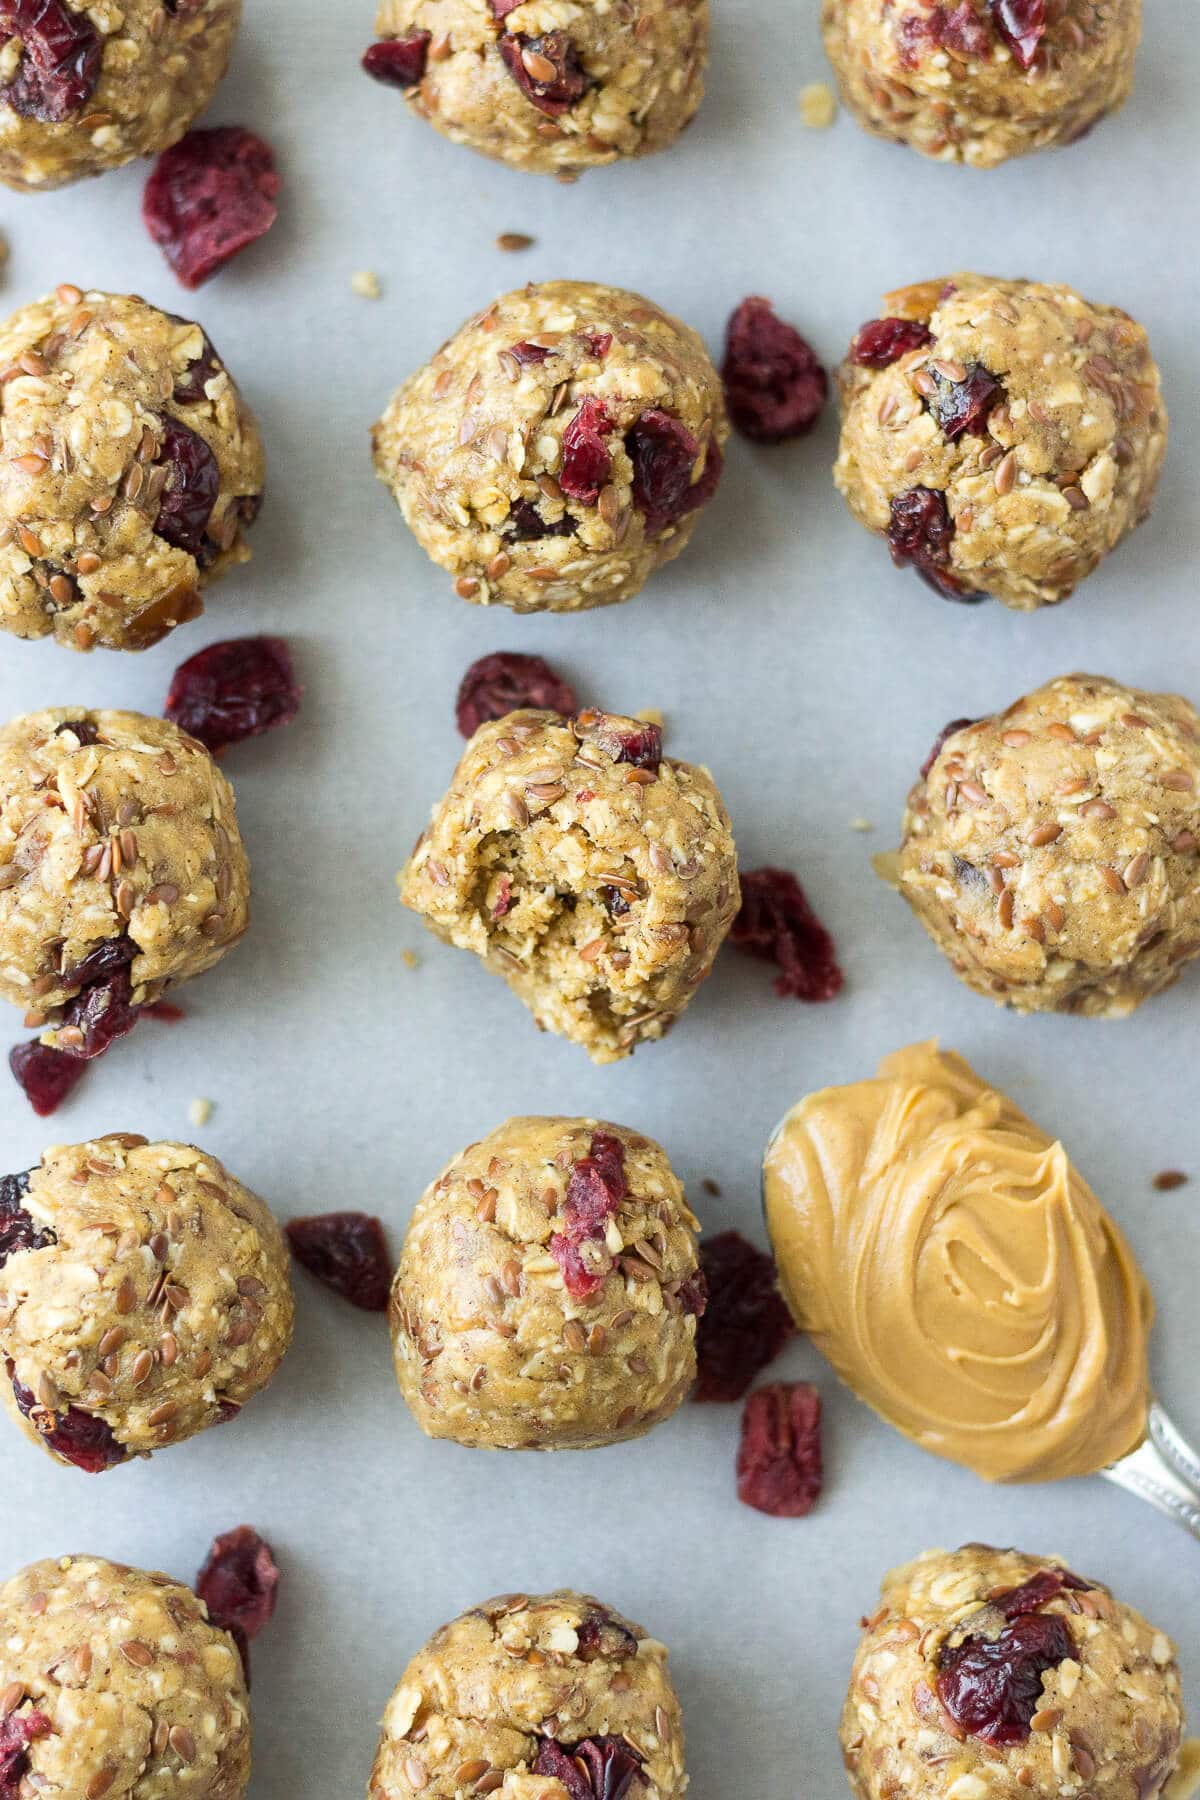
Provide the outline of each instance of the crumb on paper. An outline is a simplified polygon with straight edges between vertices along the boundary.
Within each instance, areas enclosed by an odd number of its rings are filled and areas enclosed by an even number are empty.
[[[702,1179],[701,1185],[704,1192],[711,1197],[716,1198],[720,1197],[721,1193],[721,1189],[719,1185],[715,1180],[706,1177]]]
[[[496,247],[502,251],[513,253],[520,252],[532,247],[536,240],[530,235],[520,232],[503,232],[498,234],[495,241]]]
[[[379,276],[371,269],[353,272],[350,283],[353,292],[360,297],[375,300],[381,298],[382,288]]]
[[[0,231],[0,271],[2,271],[8,262],[10,251],[10,246],[6,235]]]
[[[1163,1192],[1173,1191],[1187,1184],[1189,1179],[1187,1173],[1178,1169],[1164,1169],[1153,1176],[1152,1186],[1156,1191]]]
[[[852,831],[860,833],[868,833],[874,830],[873,822],[862,816],[852,818],[849,822],[849,827]]]
[[[832,90],[824,82],[810,83],[800,89],[799,104],[804,125],[812,129],[826,129],[833,123],[837,112],[837,100]]]
[[[190,1124],[196,1127],[202,1127],[208,1123],[212,1116],[214,1109],[214,1103],[211,1099],[200,1097],[191,1099],[188,1108],[188,1115]]]
[[[416,952],[411,949],[404,949],[401,954],[401,959],[405,967],[410,970],[414,970],[420,966],[420,959]]]
[[[664,716],[661,710],[655,707],[641,708],[632,716],[642,721],[656,726],[662,730],[664,724]]]

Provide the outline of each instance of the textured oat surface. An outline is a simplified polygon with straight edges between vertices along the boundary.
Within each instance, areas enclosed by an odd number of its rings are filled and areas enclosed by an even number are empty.
[[[1167,1636],[1099,1584],[1057,1593],[1037,1611],[1063,1617],[1075,1653],[1044,1674],[1040,1702],[1025,1741],[994,1747],[960,1731],[936,1696],[940,1655],[970,1635],[994,1639],[1005,1625],[1004,1614],[988,1600],[1043,1573],[1067,1569],[1059,1559],[971,1544],[953,1552],[931,1551],[887,1575],[855,1659],[840,1732],[851,1788],[860,1800],[881,1800],[899,1793],[927,1800],[1084,1800],[1124,1800],[1135,1793],[1149,1800],[1160,1793],[1176,1759],[1183,1719],[1176,1651]],[[1092,1579],[1087,1568],[1073,1572],[1084,1583]]]
[[[1121,1017],[1173,982],[1200,951],[1200,718],[1191,702],[1173,694],[1152,694],[1102,677],[1076,675],[1049,682],[1000,713],[955,731],[909,796],[899,856],[884,866],[959,976],[978,991],[1019,1011],[1065,1011]]]
[[[656,410],[677,418],[695,442],[694,485],[728,436],[721,386],[705,347],[694,331],[639,295],[594,283],[554,280],[507,293],[469,322],[399,389],[374,431],[375,466],[425,551],[455,578],[459,596],[480,605],[500,603],[518,612],[583,610],[632,598],[654,570],[678,555],[692,535],[702,507],[651,530],[633,489],[634,471],[624,440],[643,414]],[[602,404],[611,473],[590,500],[573,498],[561,488],[564,435],[588,401]]]
[[[563,1590],[539,1596],[506,1595],[487,1601],[438,1630],[409,1664],[388,1703],[369,1791],[372,1800],[451,1800],[485,1780],[484,1792],[500,1793],[504,1800],[564,1800],[567,1791],[557,1779],[531,1774],[542,1738],[569,1747],[591,1738],[622,1737],[641,1760],[639,1800],[679,1800],[687,1788],[682,1720],[663,1645],[589,1595]]]

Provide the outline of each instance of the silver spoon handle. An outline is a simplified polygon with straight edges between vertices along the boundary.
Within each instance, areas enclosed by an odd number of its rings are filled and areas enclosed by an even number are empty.
[[[1134,1493],[1180,1524],[1200,1542],[1200,1457],[1175,1426],[1159,1402],[1155,1399],[1149,1408],[1146,1437],[1138,1448],[1101,1472],[1106,1478]]]

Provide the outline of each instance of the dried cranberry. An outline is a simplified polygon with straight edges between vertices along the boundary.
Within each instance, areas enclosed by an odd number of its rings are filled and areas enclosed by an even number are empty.
[[[624,1145],[609,1133],[599,1132],[592,1135],[587,1156],[577,1160],[572,1168],[562,1208],[563,1230],[551,1238],[549,1247],[562,1272],[568,1293],[575,1299],[589,1299],[601,1288],[603,1279],[586,1266],[579,1252],[584,1241],[603,1239],[606,1223],[619,1209],[628,1192],[624,1169]]]
[[[807,341],[791,326],[777,317],[769,301],[754,295],[744,300],[731,316],[727,328],[722,378],[730,417],[738,432],[753,442],[769,444],[800,436],[813,428],[824,406],[828,389],[827,374]]]
[[[424,77],[431,34],[427,31],[420,30],[402,38],[387,39],[372,44],[361,58],[361,66],[371,77],[384,84],[406,89],[417,85]]]
[[[212,450],[201,436],[177,420],[162,416],[164,434],[157,461],[168,469],[167,484],[163,491],[154,528],[157,534],[173,546],[193,556],[202,566],[213,559],[215,547],[206,537],[206,531],[220,488],[219,468]]]
[[[270,1620],[275,1609],[280,1572],[269,1544],[252,1528],[244,1524],[216,1538],[195,1583],[195,1592],[205,1605],[211,1622],[234,1635],[241,1647],[253,1640]]]
[[[166,999],[161,999],[142,1005],[140,1017],[153,1019],[170,1024],[178,1023],[186,1016],[184,1011],[178,1004]]]
[[[545,520],[536,505],[526,499],[519,499],[512,504],[502,534],[505,538],[514,541],[526,541],[539,540],[547,537],[572,535],[575,529],[575,520],[566,512],[556,523],[550,523]]]
[[[531,341],[523,340],[509,347],[508,353],[523,367],[542,365],[555,351],[550,347]]]
[[[594,505],[611,472],[611,455],[603,440],[612,427],[602,402],[590,394],[583,399],[575,416],[566,426],[562,435],[562,464],[558,482],[565,494],[585,505]]]
[[[774,1260],[746,1240],[739,1232],[731,1229],[701,1241],[700,1262],[707,1285],[707,1305],[697,1331],[698,1381],[692,1398],[701,1402],[733,1402],[745,1397],[757,1375],[776,1358],[795,1333],[793,1320],[778,1290]]]
[[[77,738],[81,746],[93,745],[98,742],[99,734],[97,727],[88,720],[66,720],[55,728],[55,735],[70,733]]]
[[[683,1312],[688,1315],[696,1317],[698,1321],[702,1319],[707,1309],[708,1301],[708,1288],[706,1278],[702,1270],[697,1270],[682,1283],[678,1291],[678,1296]]]
[[[139,953],[137,943],[123,930],[119,935],[102,940],[86,956],[63,972],[61,979],[63,986],[86,987],[106,980],[118,971],[128,967]]]
[[[945,1645],[940,1655],[936,1691],[951,1718],[963,1730],[989,1744],[1000,1746],[1024,1742],[1029,1736],[1031,1719],[1041,1705],[1044,1674],[1075,1654],[1074,1640],[1063,1616],[1056,1614],[1027,1613],[1010,1620],[995,1638],[967,1635],[957,1646]]]
[[[523,0],[489,0],[490,9],[494,17],[498,22],[503,20],[510,13],[523,3]]]
[[[0,89],[0,101],[22,115],[46,122],[63,122],[82,109],[94,91],[101,67],[102,47],[97,32],[83,11],[73,11],[60,0],[0,0],[0,40],[6,43],[12,36],[20,39],[24,48],[13,79]]]
[[[262,237],[275,222],[280,181],[270,146],[259,136],[239,126],[193,129],[160,156],[147,183],[143,200],[143,218],[152,238],[159,245],[182,285],[196,289],[242,250]]]
[[[810,1512],[822,1490],[821,1403],[816,1389],[809,1383],[779,1383],[758,1389],[745,1400],[737,1462],[737,1494],[745,1504],[776,1517],[803,1517]]]
[[[950,546],[955,530],[943,492],[918,486],[892,498],[887,538],[894,564],[899,568],[911,564],[924,581],[945,598],[971,604],[986,597],[968,589],[950,570]]]
[[[364,1311],[379,1312],[386,1310],[393,1272],[381,1221],[362,1212],[343,1211],[293,1220],[285,1227],[292,1254],[304,1269],[353,1305]]]
[[[566,716],[573,714],[577,703],[573,689],[539,656],[524,653],[498,652],[479,659],[468,668],[461,681],[456,698],[456,721],[459,732],[468,739],[483,723],[497,720],[516,710],[524,708],[544,709]]]
[[[52,1729],[51,1720],[44,1714],[32,1709],[24,1712],[13,1711],[0,1718],[0,1800],[18,1800],[29,1765],[28,1746],[38,1738],[48,1735]]]
[[[229,745],[289,723],[296,717],[303,690],[298,681],[287,642],[279,637],[263,636],[227,640],[210,645],[180,664],[172,677],[163,715],[216,754]]]
[[[591,85],[571,38],[566,31],[557,30],[535,37],[512,34],[501,37],[499,45],[500,53],[510,73],[532,104],[548,116],[559,117],[578,101]]]
[[[0,1269],[10,1256],[22,1251],[36,1250],[57,1243],[56,1235],[52,1229],[38,1227],[22,1203],[29,1190],[30,1171],[0,1177]]]
[[[26,1095],[34,1112],[40,1117],[47,1117],[54,1113],[75,1088],[86,1072],[87,1061],[32,1040],[13,1047],[9,1055],[10,1070]]]
[[[662,728],[652,723],[629,719],[588,708],[577,714],[572,723],[574,734],[582,741],[595,744],[613,761],[657,771],[662,762]]]
[[[781,971],[774,984],[777,994],[809,1002],[830,1001],[841,991],[844,981],[832,938],[817,918],[793,873],[770,866],[741,874],[742,903],[730,932],[730,941],[760,959],[775,963]]]
[[[585,332],[583,336],[588,345],[591,356],[598,361],[602,361],[607,355],[613,341],[613,335],[608,332]]]
[[[62,1008],[57,1030],[81,1033],[81,1040],[78,1044],[68,1041],[64,1048],[69,1056],[86,1061],[102,1055],[116,1039],[133,1030],[141,1009],[133,1004],[131,980],[127,968],[119,968],[111,974],[86,986]]]
[[[640,1779],[641,1757],[623,1737],[601,1736],[565,1746],[552,1739],[542,1740],[533,1767],[533,1773],[555,1779],[565,1788],[570,1800],[624,1800],[636,1778]]]
[[[625,447],[633,465],[633,500],[643,513],[646,536],[653,536],[705,503],[716,490],[723,466],[723,455],[714,439],[709,442],[703,471],[698,480],[693,481],[693,472],[701,451],[700,443],[679,420],[659,409],[648,409],[625,436]]]
[[[932,342],[932,334],[926,325],[918,321],[888,316],[867,321],[859,330],[852,341],[849,354],[851,361],[858,365],[878,369],[887,367],[909,352]]]
[[[35,1412],[40,1416],[32,1421],[46,1445],[65,1460],[87,1473],[99,1473],[124,1463],[128,1453],[117,1440],[106,1420],[74,1406],[68,1406],[64,1412],[56,1414],[39,1405],[34,1394],[16,1379],[13,1363],[9,1360],[6,1365],[16,1404],[23,1417],[29,1420]],[[42,1419],[49,1421],[49,1429],[42,1429]]]
[[[998,1607],[1009,1620],[1037,1611],[1048,1601],[1065,1590],[1086,1591],[1095,1585],[1064,1569],[1055,1568],[1040,1570],[1017,1587],[989,1596],[989,1604]]]
[[[991,35],[985,21],[977,14],[972,0],[960,0],[957,5],[949,6],[943,5],[935,8],[937,40],[941,47],[964,59],[987,59],[992,49]]]
[[[1011,50],[1020,67],[1026,71],[1032,66],[1040,43],[1047,29],[1045,0],[990,0],[992,15],[998,31]]]
[[[960,718],[951,721],[946,725],[935,740],[920,770],[920,778],[925,780],[949,738],[961,730],[979,721],[968,718]]]
[[[979,363],[970,366],[962,380],[950,381],[933,365],[929,368],[936,384],[936,393],[926,399],[926,404],[947,440],[954,441],[963,434],[982,435],[986,433],[988,416],[1004,395],[1004,386]]]
[[[638,1642],[632,1633],[613,1619],[608,1613],[598,1611],[589,1615],[578,1627],[577,1657],[586,1662],[597,1660],[628,1660],[638,1654]]]

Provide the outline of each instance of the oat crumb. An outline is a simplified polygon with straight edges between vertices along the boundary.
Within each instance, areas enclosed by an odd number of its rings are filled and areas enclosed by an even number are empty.
[[[372,270],[360,270],[352,274],[350,284],[354,293],[360,297],[374,300],[381,298],[382,288],[379,276]]]
[[[208,1123],[214,1111],[214,1104],[212,1100],[201,1097],[191,1099],[188,1108],[188,1115],[190,1124],[196,1127],[202,1127]]]
[[[416,952],[410,949],[404,949],[401,954],[401,959],[405,967],[413,971],[420,966],[420,959]]]
[[[838,111],[836,96],[826,84],[818,82],[805,85],[799,92],[799,105],[804,124],[811,129],[825,129],[832,125]]]
[[[495,242],[498,249],[507,252],[518,252],[523,251],[533,246],[535,240],[532,236],[519,232],[504,232],[497,235]]]
[[[1187,1184],[1189,1177],[1184,1171],[1173,1169],[1165,1169],[1156,1174],[1152,1180],[1152,1186],[1156,1191],[1165,1192],[1174,1190]]]
[[[849,828],[853,831],[861,833],[870,833],[874,828],[873,823],[864,817],[859,816],[850,820],[849,824]]]

